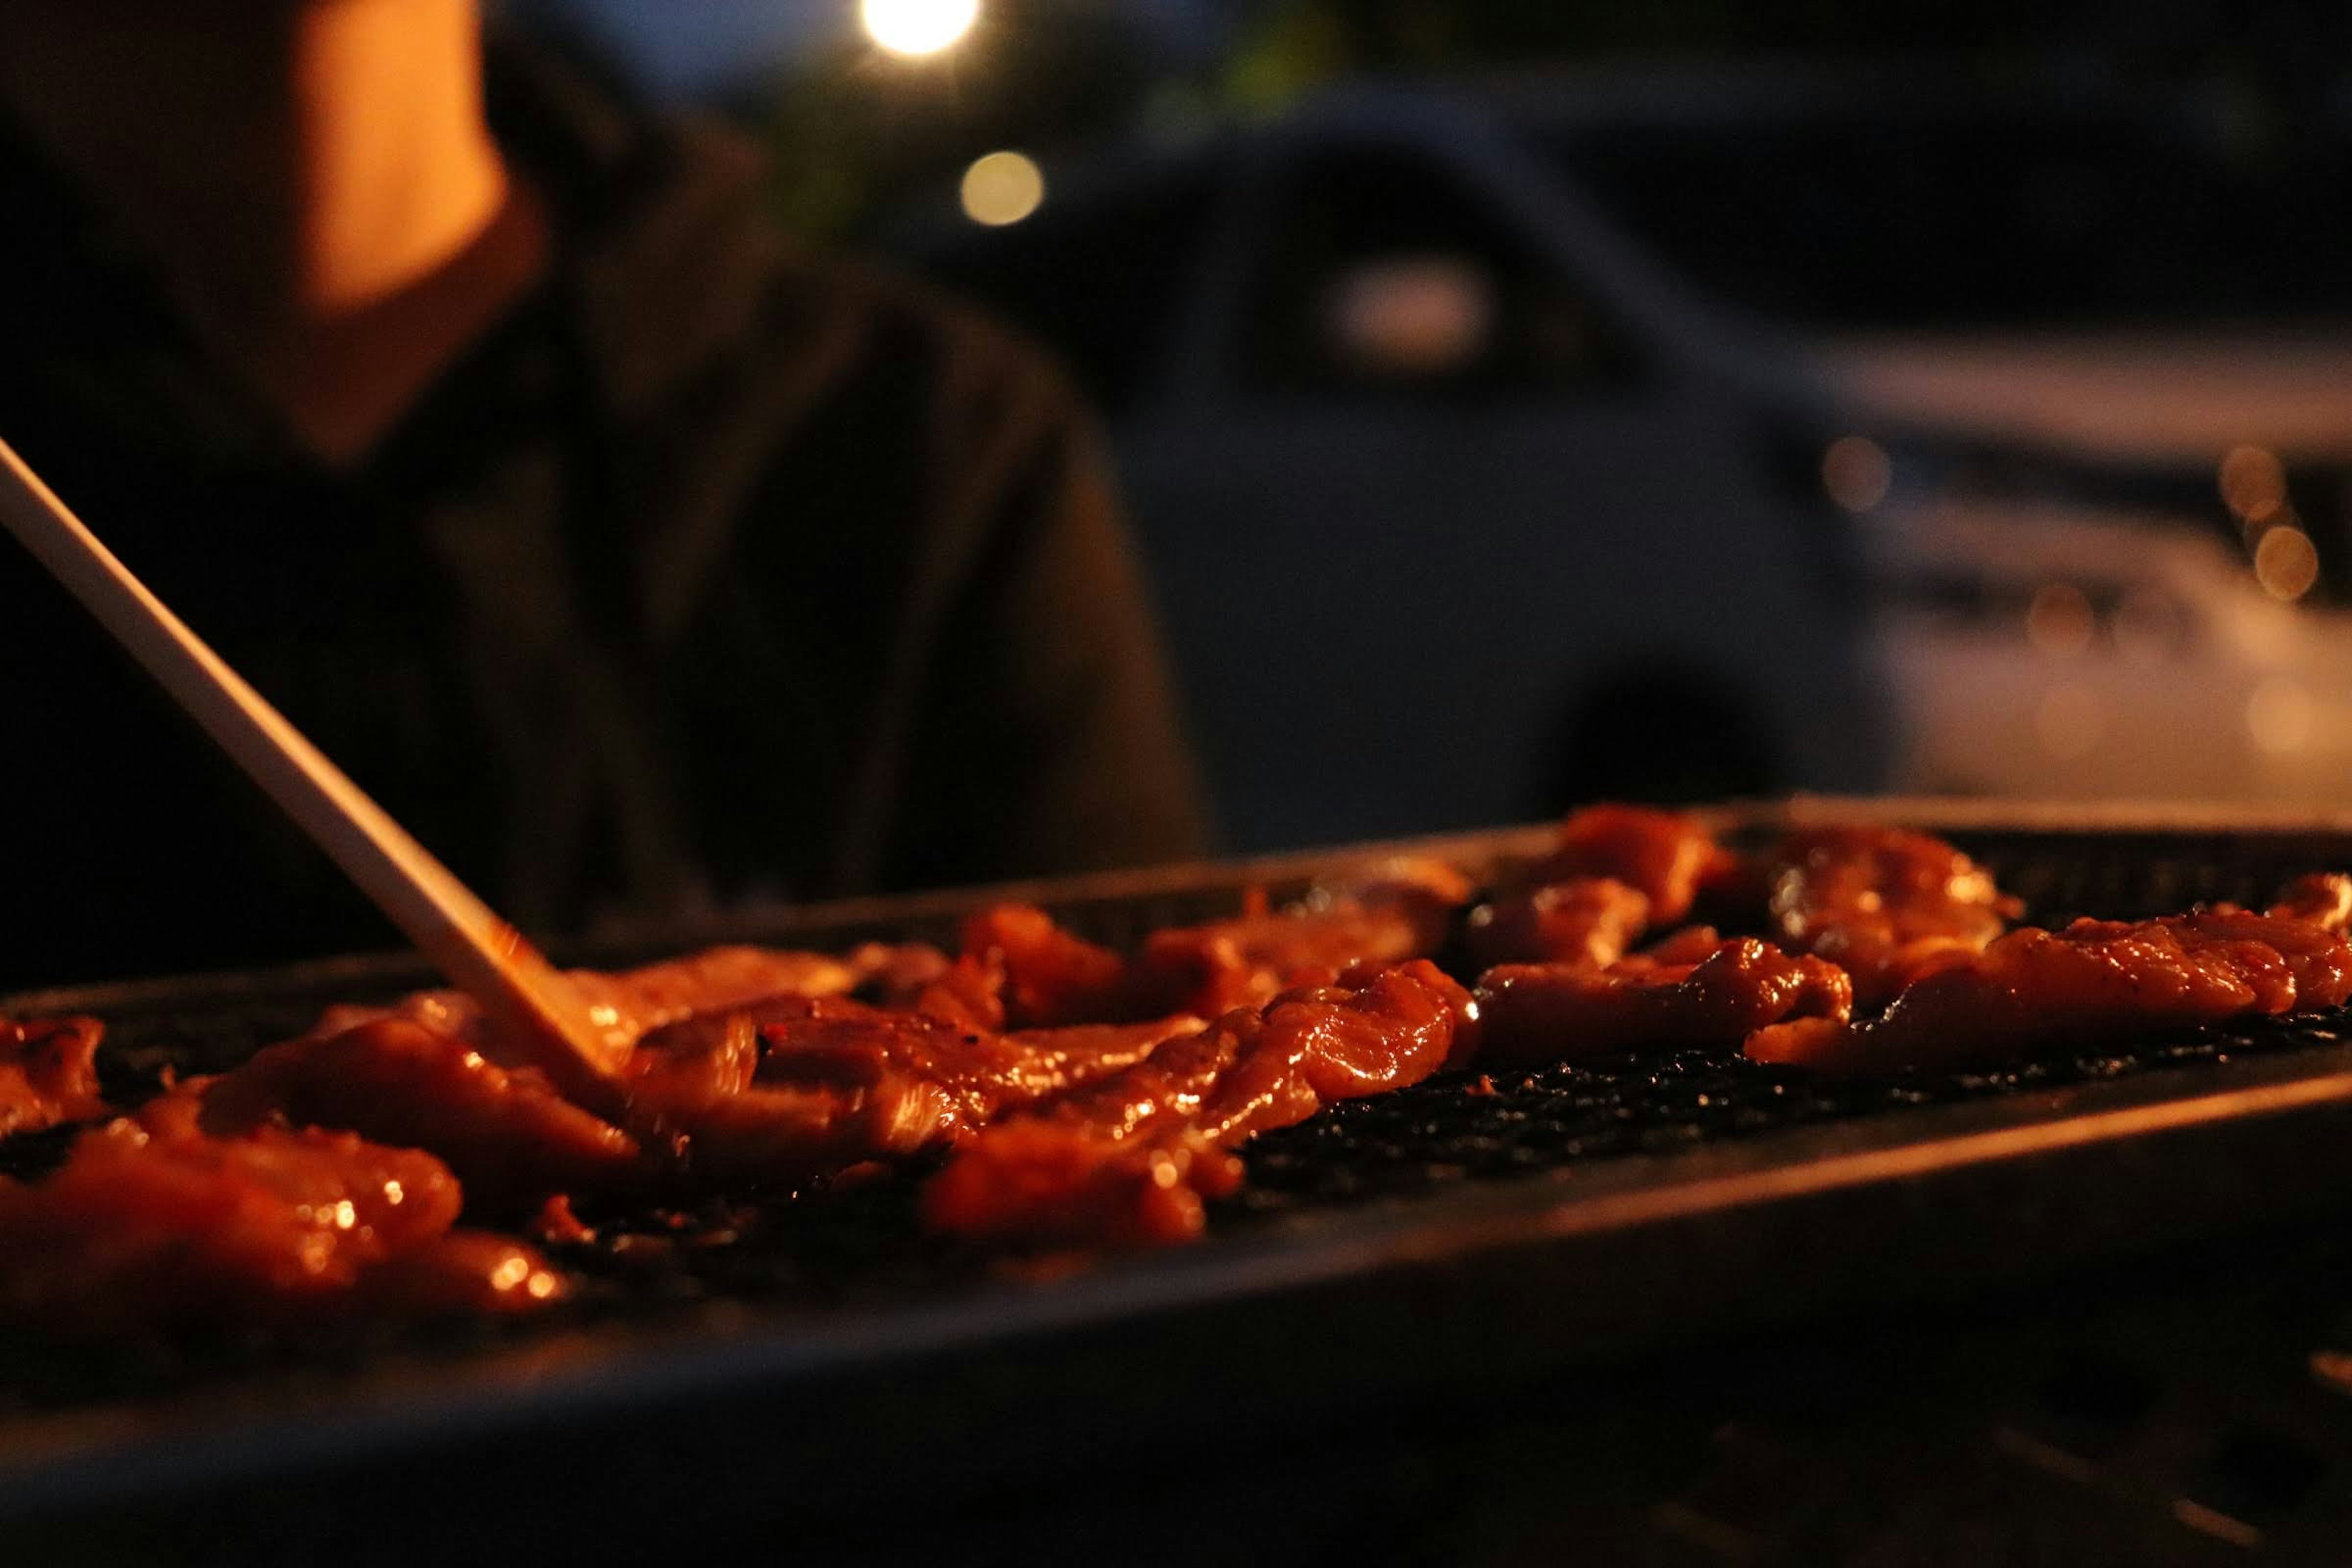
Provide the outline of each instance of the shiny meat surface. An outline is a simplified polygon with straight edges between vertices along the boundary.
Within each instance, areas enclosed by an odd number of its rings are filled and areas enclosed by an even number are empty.
[[[430,1150],[457,1172],[471,1199],[487,1205],[519,1205],[556,1194],[620,1192],[644,1184],[637,1141],[562,1098],[535,1068],[500,1068],[460,1039],[388,1016],[323,1037],[309,1037],[265,1049],[241,1067],[197,1089],[204,1131],[223,1136],[247,1132],[272,1122],[353,1131],[374,1142]]]
[[[2340,873],[2312,873],[2291,881],[2267,912],[2274,916],[2302,921],[2332,931],[2344,931],[2352,922],[2352,876]]]
[[[645,1037],[627,1066],[637,1116],[625,1131],[562,1100],[535,1070],[501,1068],[463,1041],[396,1018],[379,1018],[323,1038],[307,1037],[267,1049],[235,1072],[196,1086],[205,1131],[231,1135],[274,1124],[349,1130],[376,1142],[428,1150],[453,1167],[477,1207],[518,1213],[555,1194],[611,1195],[703,1187],[720,1180],[799,1181],[868,1159],[902,1157],[972,1132],[1000,1112],[1133,1065],[1171,1035],[1201,1026],[1194,1017],[997,1033],[835,997],[784,996],[681,1018]]]
[[[976,974],[991,977],[1002,1006],[996,1019],[970,1005],[945,1009],[920,998],[915,1005],[948,1016],[1013,1026],[1136,1021],[1183,1012],[1205,1017],[1265,1002],[1285,988],[1329,979],[1351,964],[1394,963],[1435,952],[1444,942],[1455,910],[1467,902],[1474,889],[1457,869],[1433,860],[1408,858],[1392,860],[1350,886],[1320,890],[1297,908],[1268,910],[1261,895],[1235,918],[1152,931],[1132,959],[1075,936],[1033,905],[1002,904],[981,910],[964,923],[957,971],[942,980],[969,999]]]
[[[2057,933],[2026,927],[2000,937],[1979,953],[1958,956],[1906,986],[1882,1017],[1840,1024],[1825,1018],[1759,1030],[1744,1047],[1750,1058],[1843,1074],[2007,1064],[2053,1047],[2094,1047],[2169,1027],[2338,1006],[2352,994],[2352,939],[2309,921],[2225,909],[2136,922],[2079,921]]]
[[[1137,965],[1147,994],[1160,1005],[1207,1016],[1266,1002],[1286,989],[1329,980],[1354,963],[1393,963],[1433,953],[1444,943],[1455,910],[1467,902],[1474,889],[1458,871],[1435,861],[1402,858],[1352,889],[1322,892],[1302,908],[1279,911],[1253,910],[1233,920],[1157,931],[1147,939]]]
[[[617,1040],[633,1040],[648,1031],[700,1011],[747,1004],[779,994],[833,995],[856,989],[898,961],[901,950],[871,943],[845,958],[814,952],[742,946],[723,946],[615,973],[575,969],[568,975],[589,1005],[592,1016]],[[413,994],[389,1007],[340,1007],[329,1009],[313,1033],[329,1036],[389,1016],[467,1042],[498,1062],[520,1066],[471,998],[452,990],[432,990]]]
[[[1139,1024],[1076,1026],[997,1034],[836,998],[787,998],[729,1015],[715,1015],[650,1036],[637,1052],[643,1079],[678,1138],[683,1159],[698,1176],[746,1175],[782,1180],[824,1173],[861,1161],[902,1157],[968,1137],[1005,1111],[1121,1071],[1147,1058],[1162,1041],[1202,1026],[1184,1015]]]
[[[982,1150],[951,1162],[924,1190],[925,1222],[937,1230],[986,1241],[1060,1247],[1134,1247],[1171,1245],[1193,1239],[1206,1227],[1204,1199],[1228,1195],[1243,1183],[1243,1165],[1236,1156],[1202,1135],[1184,1131],[1169,1137],[1108,1141],[1083,1127],[1039,1119],[1020,1119],[992,1131]]]
[[[0,1019],[0,1137],[103,1116],[107,1109],[100,1092],[95,1059],[104,1027],[98,1020],[81,1016],[16,1022]]]
[[[117,1121],[79,1137],[62,1168],[36,1186],[0,1183],[0,1316],[74,1339],[100,1338],[150,1326],[257,1326],[354,1305],[412,1311],[525,1310],[556,1298],[562,1282],[530,1247],[504,1237],[453,1232],[461,1194],[448,1169],[425,1152],[372,1145],[349,1133],[263,1128],[243,1138],[215,1139],[195,1131],[193,1103],[177,1098],[152,1116]]]
[[[1594,807],[1569,817],[1549,854],[1499,874],[1484,906],[1453,867],[1402,860],[1276,910],[1259,896],[1231,918],[1150,933],[1129,953],[1096,944],[1026,904],[981,909],[961,925],[955,951],[870,944],[842,955],[730,947],[581,983],[628,1049],[629,1114],[600,1120],[509,1059],[463,1000],[429,992],[386,1009],[352,1010],[218,1077],[170,1085],[133,1118],[20,1144],[40,1181],[0,1184],[0,1316],[75,1334],[297,1322],[316,1311],[502,1310],[536,1305],[564,1287],[530,1242],[563,1249],[662,1239],[689,1214],[721,1211],[780,1228],[887,1167],[938,1168],[921,1188],[921,1216],[935,1231],[1021,1248],[1156,1245],[1192,1237],[1244,1173],[1235,1152],[1260,1133],[1467,1065],[1494,1070],[1653,1050],[1749,1057],[1845,1074],[2001,1064],[2184,1024],[2342,1006],[2352,994],[2352,877],[2302,877],[2264,913],[2222,906],[2156,920],[2000,933],[2015,907],[1957,849],[1913,833],[1844,828],[1801,833],[1753,860],[1727,853],[1694,818],[1631,807]],[[0,1026],[0,1135],[101,1117],[93,1020]],[[1431,963],[1433,953],[1484,972],[1475,995]]]
[[[1643,935],[1650,923],[1650,900],[1638,889],[1612,879],[1590,878],[1542,884],[1524,892],[1499,896],[1473,909],[1464,925],[1464,945],[1482,967],[1516,963],[1570,963],[1599,967],[1618,962]]]
[[[1024,1026],[1120,1018],[1140,1005],[1150,1011],[1149,999],[1140,999],[1126,962],[1118,952],[1085,941],[1059,926],[1045,910],[1025,904],[998,904],[978,912],[964,922],[961,935],[963,956],[1001,978],[1001,1023]]]
[[[1173,1038],[1136,1065],[991,1128],[956,1152],[926,1194],[926,1217],[936,1227],[988,1237],[1068,1240],[1082,1214],[1098,1242],[1164,1238],[1172,1215],[1192,1215],[1179,1226],[1185,1235],[1198,1229],[1198,1195],[1230,1179],[1230,1167],[1206,1156],[1205,1150],[1234,1148],[1262,1131],[1300,1121],[1328,1101],[1371,1094],[1415,1081],[1466,1058],[1475,1041],[1475,1011],[1466,992],[1424,960],[1387,968],[1357,970],[1337,984],[1286,991],[1261,1007],[1234,1009],[1201,1031]]]
[[[1529,884],[1597,878],[1612,879],[1640,891],[1648,900],[1650,919],[1663,928],[1687,918],[1702,890],[1711,881],[1737,875],[1737,859],[1717,846],[1711,832],[1694,818],[1680,813],[1633,805],[1600,805],[1579,809],[1563,821],[1557,847],[1525,874]]]
[[[2000,892],[1989,873],[1948,844],[1925,835],[1890,828],[1835,827],[1800,832],[1788,837],[1772,855],[1767,870],[1771,934],[1788,951],[1815,953],[1838,964],[1852,976],[1857,1003],[1866,1009],[1884,1005],[1910,980],[1944,963],[1982,951],[2021,909],[2016,900]]]
[[[1581,964],[1504,965],[1487,971],[1475,993],[1481,1019],[1480,1066],[1523,1066],[1647,1048],[1694,1047],[1735,1050],[1752,1031],[1790,1017],[1843,1022],[1851,1015],[1852,989],[1844,973],[1816,956],[1786,954],[1758,939],[1720,942],[1701,957],[1678,945],[1670,960],[1636,955],[1602,968]]]

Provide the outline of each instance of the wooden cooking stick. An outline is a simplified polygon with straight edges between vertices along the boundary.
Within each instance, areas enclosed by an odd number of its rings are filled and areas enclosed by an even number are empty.
[[[369,797],[144,586],[37,477],[5,440],[0,440],[0,524],[4,524],[436,966],[510,1032],[564,1094],[608,1113],[625,1099],[616,1074],[628,1043],[597,1022],[567,979]]]

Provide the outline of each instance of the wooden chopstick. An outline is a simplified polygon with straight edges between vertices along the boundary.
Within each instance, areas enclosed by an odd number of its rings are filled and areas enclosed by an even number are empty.
[[[604,1111],[623,1101],[616,1073],[628,1042],[594,1016],[565,977],[368,796],[142,584],[41,480],[5,440],[0,440],[0,524],[4,524],[436,965],[505,1027],[566,1095]]]

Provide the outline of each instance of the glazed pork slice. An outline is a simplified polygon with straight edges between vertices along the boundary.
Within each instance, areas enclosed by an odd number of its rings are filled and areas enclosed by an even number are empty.
[[[236,1139],[211,1138],[195,1128],[193,1101],[176,1099],[80,1135],[61,1168],[37,1184],[0,1183],[0,1317],[73,1339],[99,1340],[142,1329],[266,1327],[352,1308],[417,1311],[531,1310],[561,1295],[562,1280],[530,1247],[505,1237],[452,1230],[463,1196],[455,1176],[429,1153],[371,1144],[350,1133],[266,1128]]]
[[[105,1115],[108,1109],[100,1094],[95,1062],[104,1026],[95,1018],[76,1016],[14,1021],[0,1019],[0,1138]]]
[[[566,972],[596,1023],[619,1041],[633,1041],[648,1031],[698,1013],[745,1005],[779,995],[836,995],[855,990],[904,958],[904,950],[871,943],[843,958],[817,952],[737,945],[718,947],[618,973],[581,970]],[[313,1035],[334,1035],[380,1017],[391,1016],[459,1039],[502,1064],[520,1066],[522,1059],[507,1051],[472,998],[452,990],[428,990],[412,994],[389,1006],[335,1007],[324,1013]]]
[[[1981,952],[2022,910],[2018,901],[1999,890],[1989,872],[1943,840],[1901,829],[1840,826],[1790,834],[1771,855],[1767,867],[1771,934],[1790,952],[1814,953],[1842,966],[1853,979],[1857,1005],[1868,1010],[1885,1005],[1911,980],[1945,963]]]
[[[633,1064],[642,1096],[677,1132],[679,1155],[699,1178],[802,1179],[870,1160],[901,1158],[970,1137],[1007,1111],[1123,1071],[1145,1060],[1165,1042],[1202,1027],[1200,1019],[1181,1015],[1134,1024],[1078,1026],[995,1033],[920,1014],[876,1008],[845,998],[781,998],[751,1009],[688,1020],[646,1037]]]
[[[227,1137],[273,1123],[348,1131],[378,1143],[430,1150],[452,1167],[478,1203],[504,1208],[555,1194],[613,1193],[643,1187],[647,1173],[637,1139],[562,1099],[535,1068],[499,1068],[462,1039],[398,1017],[379,1017],[332,1035],[307,1037],[266,1048],[231,1072],[184,1087],[200,1102],[199,1122],[205,1131]]]
[[[1639,889],[1612,878],[1583,878],[1545,883],[1520,892],[1499,894],[1472,909],[1464,924],[1464,944],[1481,969],[1509,963],[1551,963],[1601,967],[1622,959],[1651,925],[1651,900]]]
[[[1475,993],[1480,1015],[1480,1066],[1520,1067],[1643,1049],[1705,1047],[1734,1050],[1758,1028],[1794,1016],[1843,1022],[1852,1013],[1852,985],[1841,969],[1815,956],[1787,954],[1754,937],[1722,941],[1707,931],[1677,937],[1661,954],[1631,956],[1602,967],[1586,963],[1503,965],[1486,972]]]
[[[1206,1028],[1171,1039],[1137,1065],[1000,1121],[958,1150],[925,1192],[925,1216],[934,1229],[991,1240],[1105,1245],[1158,1244],[1196,1236],[1204,1223],[1203,1199],[1232,1190],[1241,1169],[1229,1152],[1261,1131],[1300,1121],[1328,1102],[1399,1089],[1466,1058],[1475,1041],[1475,1010],[1466,992],[1423,959],[1389,967],[1361,966],[1337,983],[1286,991],[1261,1006],[1233,1009]]]
[[[1599,878],[1615,880],[1639,891],[1648,900],[1650,920],[1662,929],[1685,920],[1706,888],[1737,876],[1738,859],[1718,845],[1710,828],[1690,815],[1649,807],[1612,804],[1589,806],[1574,811],[1562,822],[1556,848],[1523,871],[1518,879],[1527,886]]]
[[[1685,814],[1632,805],[1604,805],[1580,808],[1562,821],[1556,847],[1549,854],[1500,878],[1490,897],[1468,911],[1463,932],[1465,949],[1479,967],[1522,963],[1607,965],[1623,957],[1651,929],[1664,930],[1689,917],[1703,896],[1722,893],[1743,882],[1747,870],[1702,822]]]
[[[1847,1022],[1807,1020],[1761,1029],[1744,1047],[1750,1058],[1842,1075],[2007,1065],[2053,1048],[2096,1047],[2168,1028],[2338,1007],[2352,994],[2352,939],[2311,920],[2222,908],[2135,922],[2080,921],[2057,932],[2021,927],[1910,983],[1881,1018]]]
[[[624,1129],[564,1100],[535,1069],[500,1068],[463,1040],[399,1018],[379,1017],[329,1037],[309,1037],[268,1048],[233,1072],[183,1087],[206,1132],[232,1136],[275,1125],[350,1131],[377,1142],[426,1149],[455,1169],[481,1209],[517,1214],[555,1194],[637,1195],[730,1179],[802,1181],[868,1160],[902,1157],[969,1134],[1002,1112],[1135,1065],[1169,1037],[1202,1026],[1183,1016],[1139,1023],[995,1033],[837,997],[782,997],[682,1019],[649,1033],[632,1052],[626,1070],[634,1113]]]
[[[2344,932],[2352,922],[2352,876],[2336,871],[2307,874],[2290,882],[2267,911],[2272,916],[2303,921],[2333,932]]]
[[[1213,1017],[1237,1006],[1258,1005],[1288,986],[1328,979],[1356,963],[1390,963],[1433,953],[1445,942],[1455,911],[1466,903],[1473,890],[1466,878],[1441,861],[1409,857],[1391,859],[1347,884],[1318,889],[1298,906],[1274,910],[1256,894],[1236,917],[1153,931],[1132,958],[1077,937],[1034,906],[1003,903],[977,912],[962,926],[960,972],[915,1005],[940,1016],[1026,1026],[1139,1021],[1180,1013]],[[996,1021],[971,1001],[973,975],[992,975],[1002,1011]]]

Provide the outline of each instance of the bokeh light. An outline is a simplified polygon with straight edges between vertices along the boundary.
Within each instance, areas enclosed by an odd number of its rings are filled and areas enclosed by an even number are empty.
[[[2272,452],[2258,447],[2241,445],[2231,449],[2223,458],[2219,471],[2219,489],[2225,504],[2242,523],[2251,526],[2264,523],[2284,505],[2287,495],[2285,475],[2280,460]]]
[[[2043,585],[2033,596],[2027,616],[2028,638],[2038,651],[2054,657],[2070,657],[2084,652],[2091,642],[2095,627],[2094,611],[2086,595],[2073,584],[2059,582]]]
[[[2315,725],[2315,704],[2309,690],[2298,681],[2280,675],[2264,679],[2251,694],[2244,712],[2248,731],[2260,749],[2276,756],[2302,751],[2311,740]]]
[[[2118,652],[2125,660],[2138,664],[2158,664],[2180,652],[2190,633],[2187,614],[2165,593],[2142,587],[2126,595],[2112,616],[2111,634]]]
[[[913,58],[937,54],[953,46],[971,29],[979,16],[979,0],[861,0],[861,18],[866,30],[877,46],[891,53]]]
[[[2297,527],[2282,525],[2266,530],[2257,542],[2254,554],[2254,571],[2258,581],[2266,593],[2281,602],[2295,602],[2310,590],[2317,579],[2319,563],[2316,550],[2308,535]]]
[[[1017,222],[1034,213],[1045,199],[1045,186],[1042,172],[1036,162],[1018,152],[1007,150],[989,153],[975,160],[964,172],[959,191],[962,211],[974,223],[999,227]]]
[[[1822,485],[1832,500],[1846,510],[1857,512],[1867,511],[1884,500],[1892,484],[1892,463],[1883,447],[1866,437],[1853,434],[1831,442],[1824,453],[1822,468]]]
[[[2045,752],[2058,760],[2084,757],[2097,748],[2105,731],[2106,709],[2099,695],[2085,686],[2069,683],[2053,687],[2039,704],[2034,716],[2035,731]]]
[[[1363,374],[1378,376],[1433,376],[1463,372],[1490,345],[1495,328],[1496,304],[1493,284],[1478,268],[1455,257],[1399,257],[1361,267],[1338,281],[1328,307],[1331,329],[1339,353]]]

